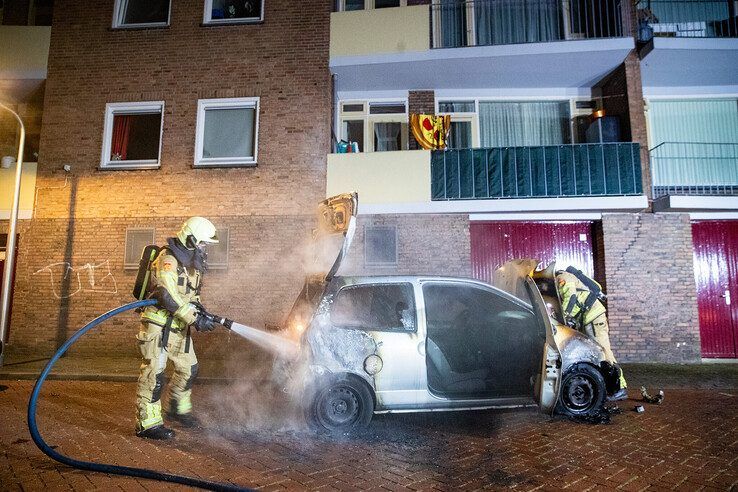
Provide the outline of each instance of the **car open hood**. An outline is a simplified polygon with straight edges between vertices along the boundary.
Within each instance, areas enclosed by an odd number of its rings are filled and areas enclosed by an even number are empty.
[[[318,228],[315,234],[318,238],[340,234],[344,237],[342,245],[332,266],[323,279],[328,282],[334,277],[347,253],[354,237],[356,226],[356,216],[358,208],[358,194],[354,192],[338,195],[328,198],[320,203],[318,209]]]

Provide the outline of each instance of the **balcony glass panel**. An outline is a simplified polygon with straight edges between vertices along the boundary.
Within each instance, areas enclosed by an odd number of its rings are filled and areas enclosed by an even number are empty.
[[[432,151],[431,164],[431,200],[455,200],[474,199],[641,195],[642,189],[639,147],[637,143],[608,143],[604,144],[580,144],[520,147],[506,147],[437,151]]]
[[[738,143],[665,142],[650,150],[650,159],[653,177],[653,197],[668,195],[738,195]]]
[[[738,37],[738,19],[735,8],[731,8],[731,2],[724,0],[641,0],[637,5],[637,12],[639,23],[639,36],[642,41],[646,41],[653,36],[678,37]]]
[[[617,37],[624,36],[622,23],[621,0],[473,0],[469,1],[441,0],[433,5],[433,17],[435,38],[434,47],[452,47],[513,44],[556,41],[560,40]]]

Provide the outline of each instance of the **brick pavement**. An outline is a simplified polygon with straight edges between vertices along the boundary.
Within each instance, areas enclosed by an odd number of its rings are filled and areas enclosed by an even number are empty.
[[[166,444],[140,440],[132,435],[134,384],[122,382],[49,381],[39,404],[41,430],[48,442],[74,457],[124,465],[143,466],[269,490],[372,490],[488,489],[547,490],[566,488],[577,490],[726,490],[738,488],[738,390],[669,390],[663,406],[647,406],[644,415],[628,411],[614,417],[612,425],[587,425],[542,415],[534,409],[448,413],[383,415],[375,417],[369,430],[356,437],[337,439],[313,435],[289,418],[286,403],[243,381],[233,386],[212,384],[195,387],[195,400],[209,424],[200,431],[180,430],[176,440]],[[0,488],[4,490],[160,490],[180,487],[148,481],[76,471],[49,460],[33,445],[26,430],[25,407],[33,382],[0,380]],[[636,402],[630,401],[620,406],[627,410]]]

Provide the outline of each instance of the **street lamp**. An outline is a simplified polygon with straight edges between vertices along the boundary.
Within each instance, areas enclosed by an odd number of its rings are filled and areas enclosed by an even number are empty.
[[[9,107],[0,102],[0,109],[4,109],[10,112],[17,120],[20,126],[20,137],[17,161],[16,162],[16,171],[13,198],[9,220],[9,228],[6,246],[6,258],[4,267],[3,280],[1,291],[0,306],[0,368],[3,364],[5,353],[4,346],[4,342],[6,334],[10,321],[9,316],[10,312],[9,308],[10,304],[12,281],[12,275],[14,264],[15,254],[15,247],[17,220],[19,205],[22,164],[25,140],[25,128],[22,120],[18,114]]]

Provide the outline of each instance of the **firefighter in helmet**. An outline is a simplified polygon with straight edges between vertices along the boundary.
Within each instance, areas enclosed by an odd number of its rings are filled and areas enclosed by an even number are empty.
[[[158,301],[158,305],[146,307],[141,316],[142,326],[137,338],[142,360],[137,388],[137,418],[136,433],[139,437],[155,439],[169,439],[174,437],[174,431],[164,426],[160,401],[164,384],[164,373],[168,360],[173,362],[174,372],[170,386],[170,402],[167,416],[186,427],[194,427],[199,423],[192,413],[191,389],[199,367],[190,335],[191,328],[201,331],[212,331],[216,326],[207,316],[199,301],[202,276],[207,269],[205,245],[218,243],[216,227],[208,220],[201,217],[192,217],[185,221],[176,237],[170,238],[151,264],[151,297]]]
[[[596,340],[603,348],[606,359],[619,373],[619,389],[608,399],[611,401],[627,399],[627,383],[612,351],[609,338],[609,327],[605,308],[601,301],[602,295],[601,286],[595,281],[573,267],[569,267],[566,271],[556,271],[556,281],[564,312],[567,322]]]

